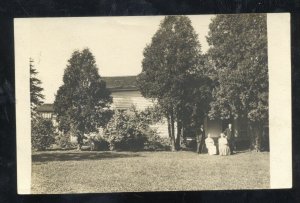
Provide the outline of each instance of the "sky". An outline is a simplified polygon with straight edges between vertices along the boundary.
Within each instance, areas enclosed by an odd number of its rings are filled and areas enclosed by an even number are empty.
[[[151,43],[151,39],[159,27],[159,25],[164,16],[135,16],[133,17],[75,17],[65,18],[31,18],[15,19],[15,44],[22,56],[18,63],[22,63],[29,68],[29,57],[33,58],[35,67],[39,73],[37,76],[42,82],[43,92],[45,96],[44,103],[53,103],[57,90],[62,84],[62,77],[68,61],[74,51],[89,48],[92,53],[95,57],[100,76],[119,76],[136,75],[140,73],[142,69],[141,64],[143,57],[143,51],[146,45]],[[194,28],[199,38],[203,53],[208,50],[208,45],[205,37],[208,33],[208,27],[213,15],[193,15],[188,16],[191,20]]]

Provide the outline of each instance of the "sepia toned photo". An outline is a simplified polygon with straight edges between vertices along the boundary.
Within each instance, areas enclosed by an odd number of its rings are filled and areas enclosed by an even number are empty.
[[[19,192],[29,194],[89,193],[218,190],[265,189],[291,186],[291,154],[290,92],[290,64],[280,65],[270,48],[273,42],[287,43],[272,37],[272,23],[281,18],[279,22],[289,27],[289,14],[218,14],[213,15],[161,16],[109,17],[59,18],[39,18],[15,19],[17,113],[18,185]],[[286,184],[275,180],[280,170],[286,174],[283,178]],[[289,52],[284,51],[286,55],[280,56],[278,60],[289,59]],[[285,109],[278,109],[284,103]]]

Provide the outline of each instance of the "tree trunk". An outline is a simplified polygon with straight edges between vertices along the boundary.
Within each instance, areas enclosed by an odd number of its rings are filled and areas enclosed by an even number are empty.
[[[79,132],[77,135],[77,142],[78,146],[77,144],[77,150],[81,150],[83,143],[83,138]]]
[[[81,150],[82,145],[79,143],[78,142],[77,149],[78,151],[82,151]]]
[[[176,146],[175,133],[175,129],[174,122],[175,124],[174,117],[173,113],[171,113],[170,118],[170,129],[171,135],[170,133],[171,141],[171,149],[172,151],[176,151]]]
[[[260,152],[261,150],[262,132],[262,125],[258,123],[250,122],[249,121],[250,133],[250,149],[256,151],[256,152]]]
[[[182,134],[182,125],[181,121],[178,121],[177,124],[177,135],[175,145],[176,150],[179,150],[180,148],[180,141]]]
[[[171,119],[172,120],[170,115],[167,115],[168,129],[168,134],[170,139],[171,147],[171,151],[175,151],[174,138],[172,130],[172,123]]]
[[[167,115],[168,131],[168,135],[171,140],[172,135],[171,137],[171,124],[169,115]]]

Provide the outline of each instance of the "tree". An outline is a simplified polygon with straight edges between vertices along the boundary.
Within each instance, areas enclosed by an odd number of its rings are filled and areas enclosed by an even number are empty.
[[[205,77],[203,73],[203,58],[201,55],[201,48],[197,35],[194,30],[188,17],[184,16],[167,16],[161,23],[159,28],[153,37],[150,45],[147,45],[143,52],[144,57],[142,64],[142,70],[137,79],[138,86],[143,96],[156,100],[168,122],[168,129],[169,135],[172,145],[172,152],[180,148],[180,137],[183,135],[184,129],[189,112],[194,107],[195,103],[193,95],[202,93],[202,87],[195,84]],[[198,104],[208,100],[205,96],[197,102]],[[175,122],[177,125],[177,137],[176,135]],[[199,108],[204,107],[206,105],[198,105]],[[207,84],[202,81],[201,84]]]
[[[34,63],[33,59],[30,58],[29,62],[30,70],[30,90],[31,108],[31,112],[33,117],[37,116],[36,115],[36,108],[42,104],[43,104],[44,95],[42,93],[43,89],[41,86],[42,82],[36,77],[38,73],[33,64]]]
[[[31,129],[32,148],[35,150],[44,150],[51,146],[55,141],[55,129],[51,120],[49,119],[45,119],[41,117],[37,117],[36,119],[32,120],[32,124]]]
[[[99,128],[105,126],[111,117],[112,112],[109,108],[113,98],[110,96],[110,92],[106,87],[106,83],[101,78],[97,70],[95,59],[89,49],[85,49],[83,50],[74,52],[69,60],[63,76],[63,84],[57,92],[54,104],[54,110],[57,115],[57,119],[59,124],[59,129],[65,133],[72,133],[77,137],[78,149],[81,149],[85,135],[93,132],[97,132]]]
[[[216,84],[213,95],[214,100],[211,104],[210,117],[219,117],[222,119],[226,119],[242,117],[247,118],[249,129],[252,139],[252,147],[257,150],[260,150],[260,143],[263,125],[268,121],[268,74],[267,41],[267,29],[266,14],[245,14],[241,15],[218,15],[214,18],[209,26],[210,30],[207,39],[210,46],[208,54],[211,59],[216,70]]]
[[[43,89],[41,86],[42,83],[40,79],[36,78],[38,73],[33,64],[34,60],[31,58],[29,59],[30,75],[30,89],[31,111],[31,139],[32,149],[37,150],[43,150],[50,146],[54,141],[54,128],[51,120],[47,120],[43,119],[40,115],[38,115],[36,111],[37,107],[43,104],[44,95],[42,93]]]

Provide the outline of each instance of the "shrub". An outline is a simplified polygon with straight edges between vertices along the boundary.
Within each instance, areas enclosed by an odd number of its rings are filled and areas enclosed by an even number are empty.
[[[137,111],[135,107],[133,107],[126,111],[116,111],[113,117],[108,124],[105,133],[105,139],[109,142],[110,150],[131,150],[135,151],[138,150],[142,150],[147,139],[145,132],[149,129],[148,123],[142,115]]]
[[[99,132],[95,134],[91,134],[88,139],[89,144],[90,146],[90,150],[94,151],[96,150],[105,151],[109,150],[109,143],[104,137],[104,133],[102,129],[101,128],[100,132]]]
[[[143,121],[144,119],[147,123],[148,124],[152,124],[157,123],[163,121],[164,115],[162,110],[158,104],[154,104],[153,106],[148,107],[144,110],[140,112],[140,116],[143,117]]]
[[[150,128],[150,124],[153,124],[162,120],[158,111],[150,111],[156,109],[152,108],[152,109],[149,108],[144,111],[138,111],[133,105],[131,108],[125,111],[115,111],[114,115],[108,124],[101,137],[101,143],[105,144],[106,142],[109,143],[109,150],[129,150],[133,151],[142,150],[149,150],[153,151],[158,150],[170,150],[170,142],[168,138],[163,138],[158,135],[156,131]]]
[[[31,135],[32,149],[35,150],[44,150],[50,147],[55,142],[55,138],[56,132],[55,134],[55,129],[51,120],[49,119],[45,119],[41,117],[37,117],[33,119],[32,120],[31,131]]]
[[[58,147],[62,149],[72,149],[76,148],[76,144],[75,142],[71,142],[70,138],[70,134],[68,133],[64,134],[62,133],[57,136],[56,137],[55,142]]]
[[[169,150],[171,149],[170,140],[169,138],[164,137],[160,137],[156,132],[156,131],[151,130],[147,135],[147,142],[146,140],[144,148],[145,150],[154,151],[162,151]]]

